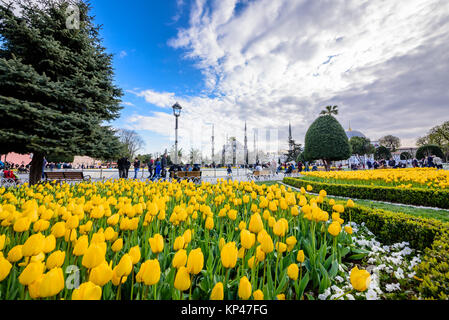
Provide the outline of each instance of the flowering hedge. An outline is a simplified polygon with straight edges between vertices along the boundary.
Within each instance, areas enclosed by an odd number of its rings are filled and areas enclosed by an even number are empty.
[[[365,199],[398,203],[435,207],[449,209],[449,191],[443,190],[416,188],[409,188],[405,189],[396,187],[359,185],[346,184],[328,183],[312,181],[300,178],[284,178],[284,182],[290,185],[300,188],[309,185],[313,187],[313,189],[318,190],[325,189],[329,195],[342,196],[361,199]]]
[[[340,215],[344,219],[350,219],[355,222],[360,223],[364,223],[377,237],[382,242],[388,244],[405,241],[410,243],[412,248],[424,251],[422,261],[415,269],[417,277],[422,281],[418,289],[424,298],[443,299],[449,299],[449,223],[445,223],[435,219],[420,218],[402,213],[392,212],[378,209],[374,210],[371,208],[360,205],[356,205],[347,209]],[[315,189],[314,184],[309,184],[302,185],[303,181],[297,182],[302,179],[285,178],[284,182],[292,186],[305,188],[309,185],[315,190],[320,190],[322,184]],[[329,204],[329,200],[325,200],[322,205],[324,210],[329,210],[333,204]],[[325,188],[329,190],[329,185]]]

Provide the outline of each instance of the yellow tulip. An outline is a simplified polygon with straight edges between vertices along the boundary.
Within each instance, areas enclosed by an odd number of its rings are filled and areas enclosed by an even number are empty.
[[[238,253],[238,250],[235,245],[235,242],[230,242],[225,245],[224,246],[221,251],[221,260],[224,268],[232,268],[236,265]]]
[[[164,241],[163,237],[159,234],[155,234],[152,238],[149,239],[151,250],[154,254],[157,254],[163,251],[164,247]]]
[[[346,206],[350,208],[351,208],[355,207],[355,203],[352,201],[354,200],[348,199]]]
[[[11,263],[6,259],[2,257],[0,257],[0,282],[4,280],[9,274],[12,267]]]
[[[281,242],[277,242],[276,245],[276,250],[280,253],[282,253],[286,251],[287,249],[287,245],[285,243]]]
[[[91,269],[89,276],[89,281],[98,286],[102,287],[108,283],[112,278],[113,272],[111,266],[105,261],[104,260],[101,264],[96,267]]]
[[[301,263],[303,263],[305,259],[305,256],[303,250],[299,250],[297,254],[297,261]]]
[[[64,262],[66,253],[64,251],[58,250],[59,251],[55,251],[47,258],[46,265],[47,269],[49,269],[58,268],[62,266]]]
[[[102,291],[101,287],[89,281],[81,284],[78,289],[75,289],[72,294],[72,300],[100,300],[102,295]]]
[[[10,262],[16,262],[22,259],[23,258],[22,249],[23,246],[21,245],[15,245],[8,253],[7,260]]]
[[[128,254],[124,254],[120,260],[116,267],[116,274],[119,278],[124,276],[128,276],[131,272],[133,267],[132,260],[131,256]]]
[[[264,296],[263,292],[259,289],[253,292],[254,301],[255,300],[264,300]]]
[[[105,252],[101,246],[101,245],[96,243],[92,243],[88,248],[85,253],[82,260],[82,265],[87,268],[90,269],[94,268],[102,263],[105,259]]]
[[[133,247],[129,249],[129,255],[131,256],[132,262],[133,265],[137,264],[140,261],[141,257],[140,247],[138,245]]]
[[[287,269],[287,273],[290,279],[296,281],[298,277],[299,269],[297,264],[290,264],[288,268]]]
[[[204,262],[204,256],[201,250],[201,248],[198,248],[191,251],[190,252],[188,256],[187,265],[187,271],[191,274],[197,274],[202,270]]]
[[[73,251],[73,255],[77,256],[81,256],[84,255],[88,248],[89,244],[87,235],[82,235],[76,242]]]
[[[335,221],[331,223],[328,228],[328,232],[332,235],[336,237],[337,236],[338,236],[341,231],[341,226],[339,222]]]
[[[285,300],[285,294],[279,294],[276,296],[277,300]]]
[[[32,262],[28,264],[19,276],[19,282],[23,285],[28,285],[34,282],[34,281],[42,276],[45,268],[45,266],[42,262],[36,261],[37,262]]]
[[[159,282],[161,273],[160,265],[158,260],[156,259],[152,259],[154,260],[148,260],[143,263],[142,264],[138,273],[135,278],[139,280],[138,282],[144,282],[147,286],[153,285]]]
[[[344,229],[346,233],[351,234],[353,233],[352,227],[350,226],[345,226]]]
[[[124,239],[120,238],[116,240],[111,247],[112,251],[116,252],[120,251],[123,247],[123,240]]]
[[[31,222],[31,220],[27,217],[24,217],[17,219],[13,226],[13,230],[16,232],[23,232],[29,230]]]
[[[25,242],[23,245],[22,250],[22,254],[27,257],[36,255],[43,251],[45,243],[45,237],[40,233],[36,234],[34,234],[29,237]]]
[[[355,290],[360,291],[364,291],[369,287],[371,280],[371,278],[369,272],[365,270],[359,270],[357,266],[356,266],[351,270],[350,275],[350,280],[351,284]]]
[[[64,236],[66,232],[66,223],[64,222],[58,222],[52,227],[51,231],[51,235],[52,234],[56,237],[54,238],[59,238]]]
[[[174,286],[177,290],[183,291],[188,290],[191,284],[190,275],[186,268],[184,267],[180,267],[177,272],[175,277]]]
[[[249,224],[249,231],[253,232],[254,233],[259,233],[263,228],[263,222],[261,217],[259,213],[256,213],[252,215],[251,216]]]
[[[224,291],[223,284],[222,282],[218,282],[214,287],[212,290],[210,298],[210,300],[223,300],[224,296]]]
[[[205,228],[209,230],[213,229],[214,225],[214,222],[212,217],[207,217],[205,224]]]
[[[241,245],[246,249],[250,249],[255,243],[256,237],[255,239],[255,234],[250,232],[250,231],[244,229],[244,230],[241,231],[240,236]]]
[[[243,276],[240,280],[238,290],[238,297],[241,299],[246,300],[250,298],[252,292],[252,288],[251,284],[246,276]]]
[[[105,239],[106,241],[115,240],[116,235],[117,235],[115,231],[112,227],[108,227],[105,231],[104,233]]]
[[[186,250],[182,249],[179,249],[175,254],[173,258],[172,265],[173,267],[178,269],[185,266],[187,261],[187,254]]]
[[[43,275],[42,281],[39,287],[39,296],[43,298],[48,297],[55,296],[64,289],[64,279],[63,272],[61,268],[54,268],[50,270],[50,271]]]
[[[192,231],[189,229],[188,229],[184,232],[183,236],[185,241],[185,244],[187,244],[191,242],[192,236]]]

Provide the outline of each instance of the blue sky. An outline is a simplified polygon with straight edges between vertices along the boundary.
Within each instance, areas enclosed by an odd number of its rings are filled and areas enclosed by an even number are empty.
[[[127,118],[135,114],[146,116],[151,115],[153,111],[162,109],[129,92],[136,92],[146,88],[151,88],[156,91],[165,92],[163,91],[175,92],[179,95],[196,95],[201,92],[203,83],[200,70],[194,67],[194,61],[189,61],[182,59],[183,51],[172,48],[167,43],[168,39],[175,37],[179,27],[188,23],[188,14],[183,14],[178,20],[177,15],[189,9],[177,1],[135,0],[128,2],[117,0],[91,0],[92,12],[95,23],[102,25],[101,35],[103,39],[103,45],[107,48],[107,52],[114,54],[115,82],[125,91],[122,99],[124,108],[121,113],[121,117],[112,123],[116,127],[122,128],[127,126]],[[165,137],[149,130],[137,130],[146,143],[144,151],[151,152],[161,151],[171,142]],[[161,111],[171,113],[171,109]]]
[[[352,129],[361,131],[373,141],[389,133],[399,137],[404,147],[414,146],[416,139],[449,118],[449,32],[449,0],[409,0],[405,6],[402,0],[377,1],[363,0],[329,1],[305,0],[148,0],[121,1],[117,0],[91,0],[96,23],[104,25],[101,34],[108,52],[114,53],[115,81],[125,92],[121,117],[112,124],[116,127],[136,130],[147,142],[142,152],[160,152],[172,145],[174,138],[174,118],[171,113],[171,105],[177,101],[184,107],[180,122],[180,146],[185,150],[195,147],[210,156],[210,142],[211,124],[215,126],[215,150],[219,150],[226,136],[235,136],[242,142],[244,122],[248,123],[249,141],[253,141],[252,131],[257,130],[257,144],[260,149],[281,150],[286,148],[288,122],[292,124],[293,138],[302,144],[307,129],[326,105],[338,105],[340,112],[337,118],[346,129],[350,120]],[[265,133],[277,131],[277,141],[262,141]]]

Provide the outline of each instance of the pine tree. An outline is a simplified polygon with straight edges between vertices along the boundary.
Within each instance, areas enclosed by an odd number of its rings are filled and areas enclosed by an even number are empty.
[[[90,5],[81,0],[74,1],[79,10],[79,28],[68,29],[66,23],[69,16],[67,1],[42,1],[38,6],[23,0],[14,2],[21,13],[4,4],[0,4],[0,119],[0,150],[4,152],[33,153],[30,172],[30,184],[40,181],[44,156],[48,154],[84,155],[107,160],[115,158],[121,153],[122,147],[112,129],[104,123],[116,119],[119,115],[122,90],[113,84],[112,57],[101,44],[99,33],[100,27],[93,24],[93,17],[89,16]]]

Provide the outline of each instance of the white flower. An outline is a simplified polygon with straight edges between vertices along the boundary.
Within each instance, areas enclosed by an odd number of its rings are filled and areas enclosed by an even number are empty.
[[[386,289],[388,292],[397,291],[395,290],[400,290],[400,284],[398,283],[393,283],[391,284],[386,284]]]
[[[327,288],[324,292],[323,294],[319,294],[318,297],[318,299],[322,300],[326,300],[328,296],[329,296],[331,292],[330,293],[330,288]]]
[[[372,289],[368,289],[367,293],[366,294],[366,299],[369,300],[377,300],[378,298],[377,293]]]
[[[336,276],[335,279],[337,282],[342,282],[345,280],[340,276]]]
[[[349,299],[347,300],[355,300],[354,296],[351,294],[349,294],[345,296]]]

